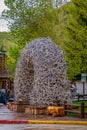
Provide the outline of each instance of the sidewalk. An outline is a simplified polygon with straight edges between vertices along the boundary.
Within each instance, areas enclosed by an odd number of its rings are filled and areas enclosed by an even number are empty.
[[[82,118],[84,119],[74,117],[70,117],[66,116],[62,117],[54,117],[50,115],[30,115],[23,113],[17,113],[9,110],[5,105],[1,104],[0,105],[0,121],[1,125],[3,123],[24,123],[37,124],[35,123],[41,124],[45,124],[43,123],[48,124],[79,124],[84,125],[82,124],[86,125],[87,123],[87,118]]]

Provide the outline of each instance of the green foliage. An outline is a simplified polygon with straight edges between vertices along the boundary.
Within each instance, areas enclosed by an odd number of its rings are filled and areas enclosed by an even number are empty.
[[[11,72],[15,72],[15,70],[18,58],[20,55],[20,50],[21,50],[20,46],[15,45],[14,47],[10,47],[8,51],[9,53],[9,54],[6,61],[6,65],[7,69]]]
[[[5,3],[8,8],[9,9],[4,11],[2,16],[10,22],[9,27],[11,31],[12,35],[14,35],[15,43],[16,41],[16,46],[14,47],[9,48],[9,55],[8,62],[14,64],[14,65],[12,69],[13,71],[17,62],[17,60],[23,47],[30,41],[35,38],[42,37],[49,37],[58,45],[64,50],[66,56],[65,59],[67,63],[68,67],[68,76],[70,80],[76,79],[78,74],[79,75],[87,70],[87,43],[87,0],[83,1],[84,0],[73,0],[65,5],[64,5],[59,8],[53,8],[51,0],[5,0]],[[4,42],[3,45],[5,46]],[[9,67],[8,63],[7,64]]]
[[[63,42],[63,47],[66,53],[66,60],[68,64],[68,73],[69,77],[71,80],[75,78],[77,74],[78,75],[82,73],[82,72],[86,72],[87,68],[86,63],[87,65],[87,59],[86,61],[87,57],[87,16],[86,18],[87,14],[87,0],[85,1],[81,0],[75,1],[77,0],[72,0],[72,2],[69,6],[68,11],[69,13],[66,26],[66,31],[65,33],[66,37],[65,42]]]
[[[8,8],[8,10],[4,10],[2,17],[8,20],[10,24],[9,25],[9,26],[11,33],[14,37],[15,41],[17,45],[17,48],[10,49],[9,51],[10,57],[9,55],[7,66],[10,61],[13,62],[14,66],[12,69],[13,71],[15,67],[15,65],[17,62],[17,60],[22,49],[28,42],[35,38],[42,37],[51,37],[55,42],[55,37],[54,28],[56,19],[57,13],[55,9],[54,9],[52,5],[52,1],[50,0],[25,0],[18,0],[20,1],[12,0],[5,0],[5,3]],[[16,51],[17,49],[17,53]],[[16,58],[15,56],[16,54]]]
[[[18,51],[19,53],[19,50],[18,45],[16,45],[13,38],[11,34],[7,32],[0,32],[0,50],[6,50],[7,51],[6,54],[7,55],[6,62],[6,67],[9,71],[14,72],[16,65],[17,59],[19,55]]]
[[[70,5],[70,4],[67,3],[66,5],[59,7],[61,8],[56,8],[56,13],[55,18],[56,16],[56,21],[54,27],[54,34],[55,34],[54,38],[55,42],[56,43],[63,49],[64,49],[63,46],[64,45],[63,42],[64,44],[67,39],[66,34],[66,30],[67,20],[69,16],[69,9],[68,9]]]
[[[10,0],[5,0],[5,2],[6,6],[10,9],[4,11],[3,13],[3,17],[9,20],[10,24],[9,23],[9,27],[11,31],[17,40],[18,44],[22,44],[23,46],[28,42],[35,38],[40,37],[45,37],[45,36],[49,37],[53,37],[53,27],[55,23],[55,15],[56,11],[53,8],[51,0],[25,0],[27,1],[23,0],[15,1],[17,0],[8,1]]]
[[[12,38],[9,33],[5,32],[0,32],[0,49],[4,49],[2,50],[6,49],[6,50],[10,47],[8,46],[12,46],[11,38],[12,40]]]
[[[81,105],[82,102],[86,103],[84,104],[87,105],[87,101],[73,101],[72,103],[77,105]]]

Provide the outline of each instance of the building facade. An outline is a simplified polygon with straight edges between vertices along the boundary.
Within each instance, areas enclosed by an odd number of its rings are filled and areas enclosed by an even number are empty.
[[[9,89],[11,89],[11,78],[12,80],[11,76],[12,78],[12,73],[11,73],[6,70],[5,63],[6,55],[6,51],[4,50],[0,50],[0,89],[4,88],[2,87]]]

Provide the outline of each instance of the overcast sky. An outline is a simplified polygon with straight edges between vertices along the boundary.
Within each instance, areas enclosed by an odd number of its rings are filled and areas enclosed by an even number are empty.
[[[0,18],[0,31],[8,31],[7,22],[7,21]],[[0,16],[1,18],[1,14],[4,9],[6,9],[6,6],[4,4],[4,0],[0,0]]]

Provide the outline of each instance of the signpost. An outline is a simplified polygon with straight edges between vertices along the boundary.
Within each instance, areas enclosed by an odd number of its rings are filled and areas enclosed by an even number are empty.
[[[83,84],[83,99],[84,101],[85,89],[86,77],[86,73],[82,73],[81,76],[81,81]]]

